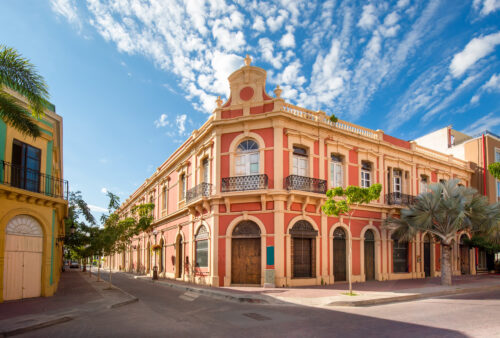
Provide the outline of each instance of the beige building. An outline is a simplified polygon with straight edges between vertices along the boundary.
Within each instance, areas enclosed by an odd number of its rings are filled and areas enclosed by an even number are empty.
[[[135,237],[126,251],[107,260],[112,268],[150,275],[154,266],[158,268],[160,277],[171,278],[216,286],[239,285],[261,285],[292,286],[329,284],[346,280],[348,246],[352,243],[353,281],[421,278],[440,275],[440,245],[428,234],[419,234],[409,243],[398,242],[382,224],[388,214],[396,214],[430,183],[456,178],[468,186],[474,172],[465,160],[384,134],[383,130],[373,130],[345,121],[331,122],[326,114],[290,104],[281,97],[282,89],[276,88],[272,97],[266,90],[266,70],[250,65],[251,60],[247,56],[244,66],[229,76],[230,97],[224,102],[218,98],[216,107],[206,123],[193,133],[119,208],[123,216],[135,205],[146,202],[155,203],[153,228]],[[379,182],[383,187],[380,199],[356,209],[350,230],[345,217],[326,216],[321,210],[327,189],[337,186],[357,185],[366,187]],[[475,258],[474,251],[460,245],[460,239],[468,234],[456,234],[453,250],[453,274],[475,273],[473,262]]]
[[[54,106],[49,106],[45,111],[45,116],[36,122],[41,130],[41,136],[35,139],[23,135],[0,119],[0,301],[53,295],[57,288],[62,267],[62,238],[64,234],[64,219],[67,215],[67,204],[68,182],[63,180],[62,137],[62,118],[56,114]],[[21,96],[13,93],[20,103],[25,102]]]

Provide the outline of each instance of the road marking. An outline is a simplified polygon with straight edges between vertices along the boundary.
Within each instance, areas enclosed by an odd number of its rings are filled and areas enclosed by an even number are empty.
[[[178,297],[186,301],[193,301],[199,297],[199,294],[198,294],[191,292],[187,291],[189,292],[187,292],[180,296]]]

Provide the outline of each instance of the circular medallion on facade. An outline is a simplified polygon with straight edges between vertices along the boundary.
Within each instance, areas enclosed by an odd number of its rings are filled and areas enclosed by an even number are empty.
[[[253,96],[254,95],[254,91],[253,88],[249,87],[244,87],[240,92],[240,98],[245,101],[246,101],[250,100]]]

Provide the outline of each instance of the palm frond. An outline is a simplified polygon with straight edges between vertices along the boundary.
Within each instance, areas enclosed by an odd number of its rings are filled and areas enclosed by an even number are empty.
[[[40,136],[40,130],[38,126],[34,121],[27,110],[20,106],[12,96],[1,90],[0,91],[0,116],[5,122],[21,132],[23,135],[30,136],[35,138]]]
[[[22,57],[15,49],[0,45],[0,86],[4,85],[9,87],[28,99],[33,115],[38,118],[43,116],[44,106],[47,105],[49,96],[48,87],[43,77],[37,73],[36,67],[28,60]]]

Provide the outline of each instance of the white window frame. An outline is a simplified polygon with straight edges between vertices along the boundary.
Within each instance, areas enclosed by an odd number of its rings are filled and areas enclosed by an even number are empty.
[[[241,176],[258,175],[260,172],[260,151],[258,150],[246,151],[242,151],[237,149],[237,153],[235,157],[235,176]],[[248,140],[244,140],[239,143],[238,148],[239,145]],[[257,142],[252,139],[251,141],[255,142],[259,146]]]
[[[420,187],[420,193],[423,193],[428,191],[428,183],[429,177],[425,175],[421,175],[420,178],[419,185],[420,183],[419,189]],[[425,177],[425,182],[424,180]]]
[[[181,201],[185,200],[186,196],[187,184],[187,174],[182,172],[179,178],[179,185],[180,201]]]
[[[209,183],[210,179],[209,170],[210,172],[210,165],[208,157],[207,157],[203,159],[201,163],[202,165],[202,183]]]
[[[403,183],[402,176],[403,174],[402,170],[398,169],[394,169],[396,170],[393,170],[393,192],[396,193],[402,194],[403,188],[402,181]]]
[[[299,176],[308,177],[308,167],[309,157],[308,155],[300,155],[293,153],[292,162],[292,174],[295,175]],[[307,154],[307,149],[303,147],[297,147],[295,148],[300,148],[306,150],[306,154]]]
[[[344,185],[344,180],[343,165],[342,160],[338,161],[331,159],[330,164],[330,173],[331,179],[330,183],[331,187],[343,187]]]
[[[371,178],[372,178],[371,175],[372,170],[367,170],[362,168],[360,173],[361,183],[361,187],[364,188],[368,188],[372,185]],[[370,165],[371,168],[372,164],[372,163],[367,161]],[[362,165],[363,161],[361,164]]]

